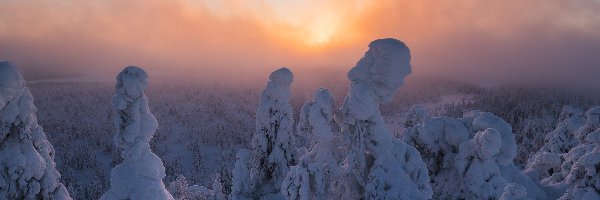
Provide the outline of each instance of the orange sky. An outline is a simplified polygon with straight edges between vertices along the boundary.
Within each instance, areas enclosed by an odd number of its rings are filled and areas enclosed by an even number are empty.
[[[105,73],[114,74],[125,65],[138,65],[147,68],[151,74],[193,74],[201,79],[211,73],[218,75],[234,71],[236,76],[260,76],[280,66],[288,66],[294,70],[349,69],[361,57],[370,41],[378,38],[392,37],[405,41],[411,49],[415,74],[450,74],[460,77],[514,77],[517,70],[520,77],[545,76],[539,72],[558,75],[572,72],[574,76],[590,74],[588,70],[600,71],[600,0],[529,0],[491,0],[487,1],[471,0],[280,0],[128,0],[79,1],[75,0],[0,0],[0,60],[9,60],[24,68],[26,75],[40,77],[68,73],[81,74]]]

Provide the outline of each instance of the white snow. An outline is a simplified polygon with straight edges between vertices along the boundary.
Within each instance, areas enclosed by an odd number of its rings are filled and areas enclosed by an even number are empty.
[[[158,123],[150,111],[148,105],[148,100],[144,93],[148,83],[148,78],[146,73],[143,69],[133,66],[125,68],[117,77],[117,81],[113,98],[113,104],[116,133],[114,139],[116,146],[123,149],[122,156],[123,162],[113,168],[110,179],[111,185],[110,189],[102,196],[102,200],[131,199],[155,200],[174,199],[166,189],[162,181],[165,176],[165,169],[160,158],[151,151],[149,142],[158,127]]]

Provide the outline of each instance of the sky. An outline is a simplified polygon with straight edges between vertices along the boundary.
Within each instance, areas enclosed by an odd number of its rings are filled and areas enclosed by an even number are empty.
[[[91,1],[69,0],[0,0],[0,60],[8,60],[21,67],[29,79],[101,74],[114,75],[125,66],[136,65],[146,68],[152,76],[186,76],[201,79],[240,79],[265,78],[270,71],[282,66],[288,67],[299,74],[317,74],[324,72],[340,71],[340,77],[362,57],[370,41],[380,38],[396,38],[405,42],[411,50],[414,75],[444,76],[472,81],[562,80],[566,82],[577,80],[596,84],[600,70],[600,0],[416,0],[142,0],[113,0]]]

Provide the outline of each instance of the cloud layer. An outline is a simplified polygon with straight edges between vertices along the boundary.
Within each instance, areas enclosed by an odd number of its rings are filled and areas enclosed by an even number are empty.
[[[125,65],[139,65],[149,68],[150,74],[193,74],[200,79],[224,75],[254,77],[280,66],[288,66],[295,70],[347,70],[361,57],[371,39],[393,37],[404,40],[412,50],[415,73],[423,75],[446,75],[476,81],[491,79],[499,80],[526,79],[569,79],[600,73],[600,29],[600,2],[596,0],[563,1],[559,0],[537,0],[529,1],[509,0],[479,1],[475,0],[447,1],[424,0],[414,1],[403,0],[303,1],[173,0],[126,1],[112,0],[98,1],[0,0],[0,59],[12,61],[19,65],[31,76],[51,76],[55,74],[108,72],[115,73]]]

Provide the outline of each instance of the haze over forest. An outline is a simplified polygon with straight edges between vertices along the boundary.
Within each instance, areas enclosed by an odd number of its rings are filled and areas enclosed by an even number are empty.
[[[442,76],[474,82],[509,82],[527,80],[572,83],[590,83],[600,71],[600,14],[600,0],[563,1],[559,0],[457,1],[415,1],[377,0],[284,1],[264,0],[247,1],[227,0],[125,1],[111,0],[94,2],[70,0],[58,1],[0,0],[0,59],[10,61],[20,66],[28,80],[45,79],[69,76],[112,76],[126,65],[144,66],[151,76],[187,76],[197,79],[210,80],[224,78],[246,80],[264,80],[270,71],[285,65],[298,74],[298,80],[307,79],[312,74],[338,74],[340,81],[345,79],[343,75],[367,49],[366,45],[373,39],[391,37],[401,39],[411,48],[414,76]]]

